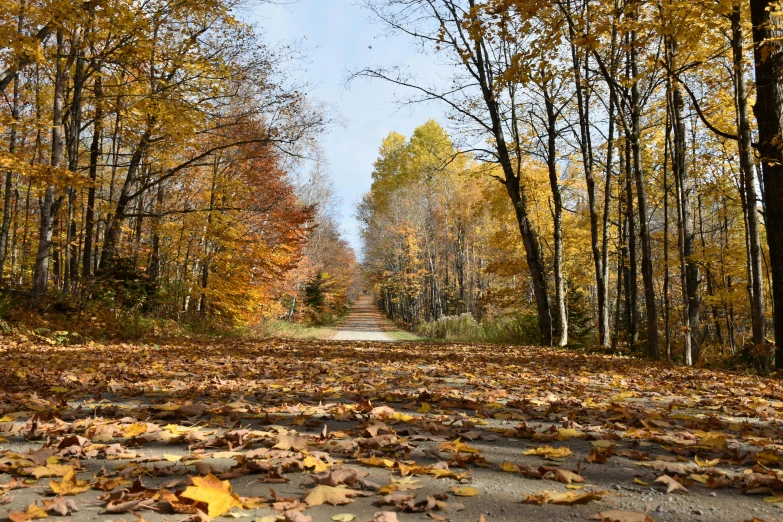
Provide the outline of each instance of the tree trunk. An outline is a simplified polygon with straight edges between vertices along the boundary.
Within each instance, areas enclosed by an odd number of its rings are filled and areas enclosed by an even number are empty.
[[[641,152],[641,102],[638,80],[635,80],[631,88],[632,99],[631,108],[632,142],[633,167],[638,201],[639,225],[642,254],[642,274],[645,297],[645,306],[647,314],[647,336],[648,356],[656,360],[659,356],[657,318],[657,307],[655,296],[651,241],[649,229],[646,190],[644,179]],[[636,42],[636,34],[632,31],[631,64],[633,78],[638,79],[638,73]]]
[[[630,156],[631,149],[630,140],[626,138],[625,159],[626,218],[627,244],[628,253],[626,257],[627,263],[627,271],[625,279],[626,290],[625,294],[627,303],[626,310],[629,337],[629,341],[632,346],[638,343],[640,317],[639,317],[637,245],[636,240],[634,206],[632,164]]]
[[[11,206],[13,183],[13,172],[10,168],[6,174],[4,191],[2,227],[0,229],[0,282],[2,282],[3,271],[8,248],[11,217]],[[10,126],[9,147],[9,154],[14,155],[16,151],[17,131],[17,122],[19,118],[19,79],[17,74],[13,81],[12,107],[11,116],[13,121]]]
[[[103,128],[102,83],[99,69],[97,69],[94,87],[95,105],[93,128],[93,135],[90,149],[89,174],[90,182],[88,192],[84,234],[84,251],[82,273],[82,277],[86,280],[90,278],[92,271],[93,231],[95,216],[95,207],[96,185],[98,165],[101,155],[102,132]]]
[[[700,301],[698,293],[699,285],[699,271],[695,258],[695,232],[692,210],[692,201],[694,190],[694,183],[688,172],[686,157],[684,102],[682,91],[679,85],[675,83],[672,87],[672,106],[674,126],[674,171],[679,187],[679,197],[682,238],[682,253],[685,263],[684,286],[684,313],[687,317],[685,333],[687,337],[685,344],[685,364],[689,366],[697,363],[699,341],[698,337],[699,327],[699,311]]]
[[[553,201],[552,218],[553,216],[554,266],[555,298],[557,309],[557,328],[558,346],[562,347],[568,345],[568,319],[566,305],[565,288],[563,266],[562,201],[557,173],[556,140],[556,132],[557,116],[555,112],[554,102],[549,93],[545,84],[542,88],[547,116],[547,163],[550,185]],[[594,253],[598,253],[597,244]],[[597,225],[597,215],[595,221]],[[595,232],[597,236],[597,226]]]
[[[45,189],[44,198],[41,204],[41,211],[38,248],[35,262],[31,295],[33,307],[39,307],[42,298],[46,293],[49,276],[49,268],[52,240],[54,216],[59,206],[59,201],[55,201],[55,185],[50,185]],[[63,121],[64,95],[67,73],[61,58],[64,47],[62,31],[58,30],[57,35],[57,53],[53,100],[52,141],[51,159],[50,163],[53,169],[58,169],[62,166],[63,154]]]
[[[117,249],[119,241],[119,236],[121,227],[124,220],[128,205],[132,202],[131,191],[133,186],[136,181],[136,175],[147,147],[150,134],[147,130],[142,136],[130,160],[125,179],[114,212],[108,222],[106,228],[103,248],[101,255],[101,266],[104,267],[118,254]]]
[[[780,347],[783,342],[783,148],[781,144],[783,133],[783,52],[783,31],[779,14],[774,14],[778,4],[772,0],[750,0],[751,17],[753,28],[756,80],[756,101],[754,111],[758,125],[759,145],[763,175],[764,197],[766,204],[766,227],[772,277],[775,336],[776,345]],[[777,354],[775,362],[776,368],[783,368],[783,356]]]
[[[753,164],[752,137],[748,106],[743,51],[743,38],[741,22],[741,2],[735,0],[731,16],[732,36],[732,50],[735,78],[736,94],[739,156],[741,173],[741,183],[745,198],[751,284],[751,315],[754,346],[761,347],[765,342],[765,301],[757,204],[758,198]]]
[[[579,144],[582,158],[588,198],[588,209],[590,218],[591,248],[594,262],[598,311],[598,331],[599,343],[603,346],[609,346],[609,310],[608,287],[605,271],[605,259],[603,255],[598,228],[599,218],[596,206],[595,181],[593,174],[594,165],[590,131],[589,90],[583,91],[581,70],[582,64],[578,51],[574,43],[575,37],[573,25],[569,24],[569,35],[571,42],[571,52],[578,112],[580,137]],[[613,98],[610,104],[609,134],[607,156],[607,165],[611,165],[612,154],[611,145],[613,130]],[[589,73],[588,55],[584,56],[584,66],[586,78]],[[607,167],[607,188],[610,188],[611,169]],[[604,230],[603,239],[606,240],[606,222],[604,219]],[[604,212],[608,209],[605,205]]]

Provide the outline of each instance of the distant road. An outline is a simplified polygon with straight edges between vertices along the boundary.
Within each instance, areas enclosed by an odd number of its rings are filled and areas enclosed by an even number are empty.
[[[388,336],[385,332],[391,329],[374,304],[371,296],[362,295],[354,304],[349,315],[344,323],[339,328],[333,340],[385,341],[392,342],[396,340]]]

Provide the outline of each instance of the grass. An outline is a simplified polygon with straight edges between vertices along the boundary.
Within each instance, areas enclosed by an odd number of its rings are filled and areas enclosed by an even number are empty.
[[[463,342],[524,345],[535,345],[539,343],[537,327],[532,316],[520,314],[509,318],[500,318],[493,321],[478,322],[469,314],[464,314],[457,316],[448,316],[435,321],[416,325],[415,332],[420,338],[433,339],[452,342]]]
[[[310,326],[278,320],[276,321],[271,321],[263,325],[262,330],[263,335],[269,337],[273,337],[308,340],[327,340],[332,338],[336,334],[336,329],[332,326]]]
[[[386,331],[384,332],[387,336],[396,341],[421,341],[428,340],[421,337],[410,331],[402,330],[395,329],[395,330]]]

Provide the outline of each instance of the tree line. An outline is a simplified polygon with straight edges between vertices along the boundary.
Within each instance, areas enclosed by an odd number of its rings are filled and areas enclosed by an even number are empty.
[[[429,84],[399,68],[367,68],[354,75],[391,82],[412,93],[408,103],[437,102],[449,107],[451,129],[462,145],[456,154],[487,165],[478,169],[505,192],[524,260],[524,271],[497,282],[500,288],[517,287],[521,304],[535,313],[542,343],[568,345],[571,293],[588,295],[598,344],[643,343],[650,358],[678,356],[687,364],[697,363],[702,347],[716,343],[734,349],[743,338],[758,357],[769,362],[774,350],[767,338],[783,320],[783,200],[781,196],[783,88],[780,5],[774,1],[578,0],[438,0],[368,0],[365,5],[377,19],[413,40],[451,73],[451,77]],[[480,273],[492,273],[489,250],[475,257]],[[438,315],[436,303],[419,316],[423,319]],[[453,163],[453,154],[440,156],[442,168]],[[783,368],[783,357],[775,357],[776,364]]]
[[[303,172],[329,117],[308,99],[301,86],[287,78],[287,69],[297,57],[296,48],[268,46],[259,32],[236,16],[243,5],[233,0],[147,0],[13,0],[0,6],[1,31],[0,86],[4,96],[1,112],[4,146],[0,153],[3,193],[0,233],[0,278],[7,289],[24,294],[34,308],[47,309],[54,303],[79,310],[91,306],[131,309],[164,317],[215,316],[231,321],[303,314],[303,309],[289,303],[301,300],[311,282],[327,277],[327,306],[344,307],[350,278],[334,281],[340,272],[330,271],[319,257],[325,247],[335,251],[351,269],[353,257],[329,215],[330,196],[318,201],[309,196],[325,183]]]

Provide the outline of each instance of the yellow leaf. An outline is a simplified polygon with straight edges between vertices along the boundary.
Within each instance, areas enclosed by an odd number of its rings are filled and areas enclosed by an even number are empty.
[[[399,421],[408,423],[409,422],[415,418],[414,416],[400,412],[395,412],[391,415],[391,419],[392,418]]]
[[[558,448],[554,448],[550,446],[544,446],[542,447],[534,448],[523,452],[524,455],[532,455],[545,457],[550,458],[564,458],[568,456],[572,455],[572,451],[566,446]]]
[[[556,440],[560,441],[564,441],[569,440],[572,438],[584,438],[584,433],[574,429],[560,428],[555,438]]]
[[[8,513],[8,519],[13,522],[25,522],[31,520],[47,518],[48,514],[43,508],[34,503],[29,505],[27,509],[24,512],[18,511]]]
[[[725,435],[719,432],[709,432],[703,436],[699,442],[699,445],[714,448],[722,448],[726,446],[727,439]]]
[[[468,497],[476,496],[480,493],[476,488],[470,487],[455,487],[450,490],[451,493],[457,496]]]
[[[124,428],[123,433],[126,438],[132,438],[143,434],[147,432],[147,427],[146,423],[141,422],[137,422],[129,425]]]
[[[308,456],[304,458],[302,462],[303,466],[307,469],[313,468],[315,472],[321,472],[329,470],[331,465],[322,461],[318,458],[312,455],[308,455]]]
[[[355,518],[356,520],[356,515],[345,513],[347,514],[337,514],[330,517],[331,520],[337,522],[352,522]]]
[[[439,446],[439,451],[450,451],[458,453],[470,453],[477,454],[481,453],[481,450],[472,447],[464,443],[463,443],[459,438],[452,442],[447,442]]]
[[[389,468],[394,467],[396,461],[389,459],[380,459],[374,455],[368,458],[359,458],[358,461],[366,465],[376,467],[385,467]]]
[[[512,473],[516,473],[520,472],[520,470],[519,466],[513,463],[509,462],[505,462],[500,465],[500,469],[504,471]]]
[[[542,491],[537,493],[526,496],[522,501],[524,503],[536,504],[540,505],[545,504],[568,505],[585,504],[592,501],[600,501],[604,496],[608,495],[608,491],[588,492],[583,493],[567,492],[563,493],[552,491]]]
[[[205,477],[191,477],[194,485],[187,488],[181,495],[182,497],[206,504],[208,507],[208,516],[214,518],[222,515],[227,512],[233,507],[242,507],[242,503],[237,495],[232,493],[232,489],[231,484],[227,481],[222,481],[210,473]]]
[[[719,459],[707,460],[700,460],[698,456],[695,456],[694,460],[698,467],[713,467],[719,464],[721,460],[718,458]]]
[[[420,408],[416,411],[419,413],[429,413],[432,409],[430,404],[425,402],[423,402]]]
[[[166,461],[173,462],[179,462],[182,458],[183,457],[175,455],[169,454],[164,454],[163,456]]]
[[[62,495],[74,495],[88,491],[90,488],[89,482],[85,480],[78,480],[75,471],[72,467],[71,470],[65,474],[61,481],[50,480],[49,486],[55,494]]]
[[[30,473],[38,479],[45,477],[53,477],[51,476],[64,477],[69,471],[73,471],[73,467],[69,465],[47,464],[47,466],[39,466],[33,469]]]

